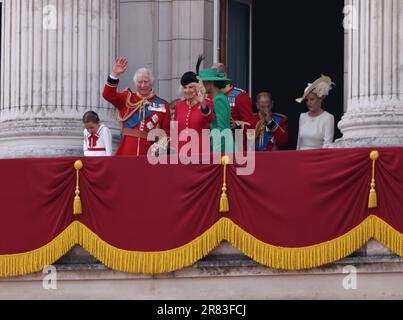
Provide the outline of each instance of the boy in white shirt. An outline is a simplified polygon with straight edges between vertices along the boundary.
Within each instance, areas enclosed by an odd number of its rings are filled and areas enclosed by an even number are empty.
[[[84,130],[84,140],[83,144],[84,156],[112,156],[112,135],[109,129],[104,125],[100,123],[99,115],[93,111],[89,111],[84,114],[83,118]]]

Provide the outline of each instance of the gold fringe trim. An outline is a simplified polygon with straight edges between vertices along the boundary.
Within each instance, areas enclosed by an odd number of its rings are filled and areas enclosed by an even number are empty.
[[[105,265],[114,270],[124,272],[154,274],[166,273],[182,269],[192,265],[206,256],[224,240],[220,221],[214,225],[202,235],[191,242],[181,247],[171,250],[160,252],[144,252],[128,251],[120,249],[108,244],[82,223],[75,221],[63,232],[51,242],[41,248],[30,252],[12,255],[0,255],[0,277],[12,277],[19,276],[41,271],[45,267],[54,263],[64,255],[70,251],[76,244],[80,245]]]
[[[181,247],[171,250],[159,252],[144,252],[128,251],[116,248],[110,245],[101,239],[94,233],[84,225],[80,224],[79,233],[79,244],[96,258],[108,267],[114,270],[133,273],[157,274],[166,273],[183,269],[192,265],[206,256],[223,241],[224,236],[220,222],[218,222],[202,235],[191,242]]]
[[[358,226],[349,232],[336,239],[313,246],[297,248],[289,248],[273,246],[265,243],[257,239],[229,220],[224,220],[225,228],[226,240],[236,248],[255,261],[263,265],[274,269],[291,270],[301,270],[314,268],[340,260],[350,255],[366,244],[372,238],[373,230],[374,216],[370,216]]]
[[[381,219],[373,215],[373,238],[388,248],[393,252],[399,256],[403,258],[403,234],[396,230],[391,226],[385,222]]]
[[[272,246],[264,243],[243,230],[229,219],[222,219],[225,226],[224,232],[227,236],[226,240],[230,242],[233,246],[255,261],[265,266],[276,269],[291,270],[298,270],[311,269],[338,261],[347,257],[365,245],[372,238],[378,241],[388,248],[393,252],[403,258],[403,235],[388,224],[376,216],[371,215],[354,229],[338,238],[314,246],[298,248],[288,248]]]
[[[42,271],[47,266],[52,264],[66,254],[76,245],[77,239],[77,226],[78,222],[73,222],[70,226],[48,244],[38,249],[28,252],[19,254],[7,255],[0,255],[0,277],[12,277],[25,275],[36,272]]]
[[[51,242],[41,248],[30,252],[12,255],[0,255],[0,277],[10,277],[24,275],[40,271],[45,267],[52,264],[72,249],[76,244],[80,245],[109,268],[122,272],[156,274],[172,272],[192,265],[207,255],[224,240],[228,241],[236,248],[255,261],[265,266],[276,269],[291,270],[300,270],[314,268],[340,260],[350,255],[363,246],[372,238],[376,239],[397,254],[403,258],[403,235],[378,217],[372,215],[351,231],[336,239],[316,245],[302,248],[288,248],[272,246],[257,239],[242,229],[233,222],[227,218],[223,218],[202,235],[184,246],[171,250],[159,252],[140,252],[123,250],[112,246],[104,241],[86,226],[76,220],[68,228]]]

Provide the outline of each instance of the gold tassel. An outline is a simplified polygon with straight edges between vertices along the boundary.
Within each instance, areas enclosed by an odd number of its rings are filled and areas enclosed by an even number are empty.
[[[379,158],[379,152],[377,151],[372,151],[370,155],[370,159],[372,160],[372,172],[371,189],[369,194],[369,198],[368,207],[370,209],[377,208],[377,194],[375,188],[376,184],[375,183],[375,174],[376,162]]]
[[[73,210],[74,215],[81,215],[82,213],[82,205],[80,197],[79,180],[79,171],[83,168],[83,164],[81,160],[79,160],[75,162],[74,167],[76,170],[76,186]]]
[[[226,196],[225,192],[223,188],[223,194],[221,195],[220,204],[220,212],[222,213],[229,212],[229,203],[227,195]]]
[[[227,156],[223,156],[221,159],[221,163],[224,167],[223,184],[222,193],[220,201],[220,213],[224,213],[229,212],[229,201],[226,191],[227,193],[227,182],[226,184],[227,176],[227,166],[229,163],[229,157]]]

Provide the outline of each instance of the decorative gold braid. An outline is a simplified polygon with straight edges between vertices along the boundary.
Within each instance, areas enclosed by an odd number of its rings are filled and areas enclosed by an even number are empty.
[[[121,118],[119,110],[116,110],[117,118],[119,121],[124,122],[128,120],[130,118],[137,112],[138,112],[147,100],[154,96],[153,90],[148,96],[142,98],[139,94],[138,96],[142,99],[135,103],[131,103],[132,92],[130,90],[126,90],[128,91],[128,95],[126,101],[126,106],[127,110],[126,114],[122,117]]]
[[[259,117],[260,119],[256,126],[256,138],[262,137],[264,134],[265,124],[265,120],[261,112],[259,112]]]

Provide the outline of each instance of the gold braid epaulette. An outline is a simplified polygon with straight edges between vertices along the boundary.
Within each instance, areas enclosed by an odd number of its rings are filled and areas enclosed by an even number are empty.
[[[119,110],[116,110],[117,118],[120,121],[124,122],[128,120],[134,114],[140,110],[144,103],[146,101],[153,96],[155,95],[152,91],[147,97],[143,97],[142,99],[135,103],[131,103],[132,92],[128,89],[127,90],[128,94],[126,100],[126,108],[128,109],[126,113],[122,118],[120,114]]]
[[[262,114],[259,111],[259,117],[260,119],[256,126],[256,138],[258,138],[264,135],[265,124],[265,120]]]

